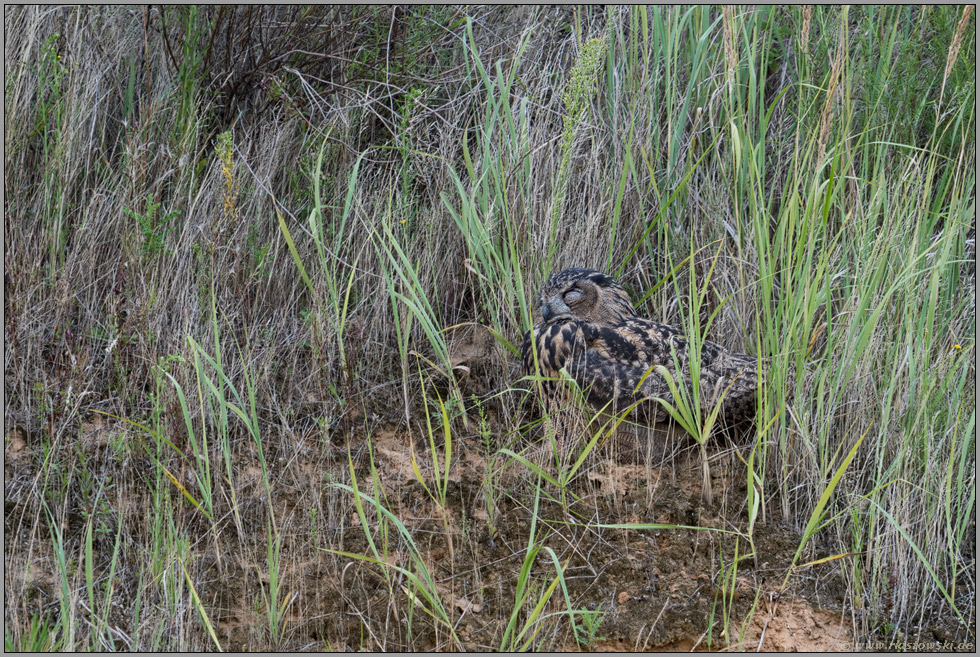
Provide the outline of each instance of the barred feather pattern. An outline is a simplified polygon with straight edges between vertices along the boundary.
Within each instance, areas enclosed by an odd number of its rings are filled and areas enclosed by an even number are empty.
[[[664,422],[669,416],[659,400],[677,406],[666,380],[656,368],[659,364],[668,371],[679,389],[686,389],[689,400],[691,394],[690,343],[677,329],[637,315],[626,292],[609,277],[593,270],[571,269],[553,276],[542,289],[533,329],[525,334],[522,349],[522,364],[526,374],[539,374],[543,379],[544,393],[552,401],[558,392],[562,368],[583,390],[590,404],[617,412],[635,404],[637,417],[650,422]],[[754,356],[732,353],[716,343],[706,341],[701,345],[699,387],[702,414],[706,414],[723,398],[721,416],[730,425],[753,419],[756,409],[755,398],[760,379],[758,361]]]

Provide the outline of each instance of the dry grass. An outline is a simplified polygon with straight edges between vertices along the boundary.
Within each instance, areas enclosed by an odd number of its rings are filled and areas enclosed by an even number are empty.
[[[912,638],[935,626],[972,641],[975,633],[975,16],[966,8],[419,8],[139,8],[5,7],[5,639],[11,646],[144,650],[349,648],[560,647],[593,645],[603,616],[577,595],[565,547],[579,557],[614,539],[601,526],[657,517],[648,457],[646,510],[619,499],[589,508],[588,476],[555,495],[538,471],[515,460],[542,431],[513,353],[529,323],[529,301],[548,273],[573,265],[610,270],[631,291],[644,314],[773,361],[774,384],[760,403],[758,429],[729,451],[715,442],[745,494],[721,493],[713,582],[733,595],[756,531],[782,523],[800,533],[796,558],[768,580],[807,582],[797,565],[825,558],[846,592],[839,603],[861,637]],[[406,502],[376,459],[392,439],[415,440],[417,467],[402,474],[431,492]],[[478,567],[499,528],[503,503],[533,523],[512,529],[505,580]],[[730,642],[742,617],[720,602],[699,632]],[[510,604],[482,612],[500,621],[478,638],[462,633],[477,597]],[[467,462],[478,491],[450,471]],[[479,518],[459,510],[481,495]],[[561,527],[569,508],[582,524]],[[599,429],[583,422],[584,445]]]

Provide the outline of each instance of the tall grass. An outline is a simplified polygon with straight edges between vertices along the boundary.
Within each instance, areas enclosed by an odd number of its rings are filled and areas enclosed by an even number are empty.
[[[309,562],[328,557],[321,579],[344,580],[343,554],[381,572],[387,604],[349,594],[367,645],[419,649],[463,646],[457,591],[434,575],[421,526],[408,519],[363,445],[385,425],[429,452],[415,470],[441,510],[440,527],[456,556],[470,549],[452,478],[470,436],[483,443],[486,504],[518,499],[540,528],[538,497],[567,486],[608,431],[583,421],[572,472],[550,482],[523,449],[540,434],[515,357],[543,279],[568,265],[596,267],[618,276],[645,315],[758,358],[769,367],[754,434],[736,450],[747,488],[736,534],[750,540],[766,523],[785,522],[802,536],[786,585],[828,545],[861,635],[909,633],[933,609],[971,633],[975,579],[975,240],[976,192],[975,16],[971,7],[691,7],[601,8],[212,8],[10,7],[5,9],[5,423],[31,435],[31,486],[10,485],[4,585],[11,641],[76,649],[302,648],[310,641],[362,648],[349,625],[328,626],[313,618],[325,601],[301,574]],[[563,561],[546,542],[564,531],[549,523],[547,537],[531,531],[512,604],[483,646],[556,648],[569,636],[584,646],[595,617],[567,593]],[[11,574],[38,557],[51,565],[54,585]],[[689,414],[707,468],[713,427],[698,423],[696,394]],[[515,456],[545,484],[505,484]],[[107,418],[108,446],[86,443],[94,417]],[[729,589],[748,555],[720,555]],[[490,335],[480,357],[466,355],[464,337]],[[490,412],[490,422],[470,423],[474,409]],[[316,542],[306,536],[310,517],[318,518]],[[352,516],[365,538],[346,537]],[[530,566],[550,556],[546,577]]]

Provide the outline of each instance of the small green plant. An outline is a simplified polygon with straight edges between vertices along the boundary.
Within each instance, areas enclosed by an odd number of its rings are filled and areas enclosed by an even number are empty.
[[[443,402],[443,407],[437,408],[433,408],[430,412],[431,420],[436,423],[442,423],[443,412],[452,421],[464,416],[465,412],[464,403],[460,398],[453,397]]]
[[[746,626],[754,614],[755,604],[744,619],[744,623],[738,631],[738,636],[733,636],[734,623],[732,618],[738,585],[738,570],[740,562],[753,556],[739,553],[739,549],[742,536],[736,534],[734,554],[731,561],[727,564],[721,545],[719,549],[719,580],[712,607],[707,644],[710,650],[713,642],[714,618],[719,609],[719,601],[722,629],[720,636],[724,646],[740,646],[746,630]],[[761,592],[757,591],[756,602]]]
[[[398,149],[401,155],[401,165],[398,176],[400,182],[399,189],[399,199],[396,215],[402,218],[398,221],[409,233],[416,229],[417,217],[421,203],[416,190],[416,170],[412,165],[412,158],[413,152],[410,146],[412,137],[410,124],[416,105],[423,96],[425,91],[414,85],[403,100],[399,118]]]
[[[587,649],[591,651],[595,650],[599,641],[604,641],[605,637],[598,636],[599,629],[607,612],[599,610],[580,610],[574,615],[575,623],[575,634],[580,643]]]
[[[67,555],[64,538],[58,522],[46,503],[43,506],[48,522],[55,560],[56,574],[58,586],[59,619],[60,627],[59,636],[63,648],[68,651],[73,651],[75,647],[77,622],[76,610],[73,600],[71,583],[75,567]]]
[[[110,432],[108,439],[109,441],[109,447],[113,460],[120,462],[131,452],[129,437],[124,432],[118,431]]]
[[[282,538],[280,532],[274,529],[270,522],[267,526],[267,549],[268,587],[262,587],[262,597],[271,640],[275,645],[279,645],[283,639],[283,635],[285,628],[287,610],[296,597],[296,593],[288,594],[283,597],[282,582]]]
[[[45,423],[47,418],[53,411],[53,403],[44,383],[39,381],[33,384],[31,388],[32,392],[32,404],[35,410],[35,417],[39,423]]]
[[[191,247],[192,258],[198,301],[199,312],[202,322],[207,316],[207,300],[210,294],[210,290],[215,278],[214,262],[215,247],[209,240],[200,242],[195,241]]]
[[[121,542],[123,529],[121,521],[117,521],[117,529],[108,573],[103,585],[99,588],[95,575],[95,551],[93,545],[93,528],[95,524],[95,515],[89,517],[86,527],[84,549],[84,567],[85,581],[90,618],[91,641],[93,646],[100,647],[112,644],[111,631],[109,627],[108,618],[116,585],[115,575],[120,553]]]
[[[4,649],[5,653],[20,652],[59,652],[61,645],[61,638],[57,635],[55,626],[51,624],[47,616],[35,614],[31,616],[26,632],[17,633],[17,627],[5,623],[4,632]]]
[[[423,610],[441,630],[447,633],[452,647],[461,647],[449,610],[443,601],[441,592],[412,533],[398,517],[388,509],[379,495],[371,496],[360,490],[354,467],[353,458],[348,451],[348,465],[352,485],[331,482],[329,487],[351,494],[355,509],[366,538],[370,554],[359,554],[324,548],[327,552],[378,566],[389,588],[389,595],[394,597],[397,590],[407,598],[409,636],[411,636],[412,618],[416,607]],[[400,555],[391,551],[392,531],[403,543],[408,556],[406,567],[391,562]],[[372,484],[376,490],[380,488],[369,438],[368,445],[368,455],[371,468]],[[376,523],[370,522],[365,511],[367,505],[375,510]],[[378,528],[372,532],[372,525]]]
[[[699,324],[701,309],[708,292],[712,275],[720,253],[721,245],[713,260],[702,287],[698,288],[695,277],[695,258],[697,254],[692,241],[689,259],[689,289],[695,292],[690,295],[690,307],[686,315],[686,365],[677,352],[674,342],[671,342],[671,356],[674,367],[674,375],[665,367],[659,364],[651,367],[637,386],[637,390],[647,376],[658,375],[665,379],[671,394],[671,400],[658,399],[668,413],[698,444],[702,462],[702,496],[707,504],[711,504],[713,498],[709,465],[706,445],[718,419],[728,389],[703,390],[700,378],[702,361],[701,356],[705,340],[704,334],[720,310],[721,305],[712,312],[703,331]],[[681,292],[675,280],[675,288],[679,297]]]
[[[426,483],[418,463],[413,442],[411,446],[411,463],[413,472],[417,479],[434,503],[442,520],[451,562],[455,562],[453,532],[450,521],[450,513],[447,501],[452,463],[453,438],[450,423],[449,411],[437,393],[438,408],[436,417],[441,425],[442,431],[443,446],[440,454],[430,414],[426,414],[426,424],[434,485],[431,489]],[[419,372],[420,383],[425,395],[426,387],[420,367]]]
[[[545,545],[538,534],[538,528],[542,478],[537,476],[531,519],[531,524],[525,556],[518,575],[515,593],[509,620],[502,637],[500,647],[500,652],[525,651],[540,646],[540,637],[550,623],[560,616],[566,616],[575,630],[576,641],[581,645],[583,640],[579,633],[579,626],[574,620],[579,616],[593,612],[576,609],[571,601],[564,576],[565,568],[552,548]],[[547,586],[531,574],[539,555],[549,558],[555,576]],[[560,586],[566,611],[545,614],[544,610]]]
[[[152,258],[159,255],[173,253],[166,246],[166,239],[175,229],[170,223],[181,214],[180,210],[173,210],[158,218],[158,213],[161,203],[153,200],[152,196],[148,196],[142,213],[124,207],[124,212],[136,221],[141,236],[140,251],[146,257]]]
[[[102,537],[111,535],[113,526],[117,524],[116,513],[106,495],[114,488],[111,475],[100,478],[89,467],[83,443],[80,439],[76,446],[77,478],[81,500],[81,509],[83,517],[94,526],[96,534]]]

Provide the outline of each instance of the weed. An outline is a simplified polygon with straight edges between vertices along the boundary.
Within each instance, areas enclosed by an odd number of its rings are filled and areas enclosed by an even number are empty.
[[[55,631],[54,627],[47,618],[39,615],[32,615],[25,634],[18,636],[14,634],[15,628],[7,626],[4,630],[4,652],[55,652],[59,650],[61,642]]]
[[[143,212],[139,213],[128,208],[124,209],[125,213],[136,221],[141,237],[140,250],[145,257],[154,258],[163,254],[173,253],[166,248],[167,236],[173,233],[174,227],[170,224],[174,219],[180,216],[180,210],[173,210],[160,217],[156,216],[161,203],[153,201],[152,197],[147,197]]]

